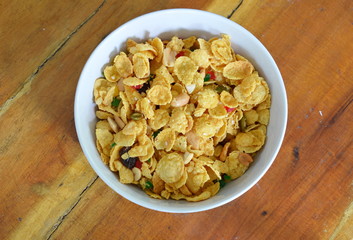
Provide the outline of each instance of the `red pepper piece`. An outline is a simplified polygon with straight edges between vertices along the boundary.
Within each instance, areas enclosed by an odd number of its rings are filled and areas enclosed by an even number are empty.
[[[185,53],[183,51],[179,52],[176,56],[176,58],[183,56],[185,56]]]
[[[210,79],[215,80],[216,78],[216,77],[213,71],[208,71],[210,72],[205,73],[210,75]]]
[[[143,84],[139,85],[133,86],[131,87],[137,90],[142,88]]]
[[[135,167],[141,169],[142,167],[142,162],[139,160],[137,160],[135,164]]]
[[[226,106],[224,106],[224,107],[228,113],[233,111],[237,108],[230,108]]]

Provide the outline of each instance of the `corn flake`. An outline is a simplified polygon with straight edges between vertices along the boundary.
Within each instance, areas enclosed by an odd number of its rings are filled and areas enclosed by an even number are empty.
[[[178,38],[179,37],[173,36],[175,37],[172,37],[171,41],[168,43],[166,47],[171,49],[172,51],[179,52],[181,51],[184,45],[184,44],[183,40]]]
[[[260,110],[256,113],[258,113],[258,122],[265,125],[268,125],[269,121],[270,113],[269,109],[264,109]]]
[[[180,135],[176,137],[174,144],[172,149],[176,151],[185,152],[187,152],[187,141],[186,136]]]
[[[156,54],[157,54],[155,59],[157,62],[161,62],[161,61],[163,57],[163,53],[164,47],[163,43],[160,38],[154,38],[151,43],[151,44],[154,48],[156,50]]]
[[[216,60],[222,63],[228,63],[232,61],[233,59],[232,52],[233,52],[230,46],[230,43],[228,39],[222,38],[223,39],[219,39],[212,41],[211,46],[211,50]]]
[[[149,62],[148,57],[147,57],[141,53],[137,53],[133,55],[133,60],[132,58],[133,64],[133,69],[136,76],[136,77],[141,78],[147,78],[150,74],[150,66]]]
[[[114,65],[118,74],[122,77],[125,78],[133,74],[133,68],[132,64],[130,60],[124,52],[122,52],[114,58]]]
[[[226,91],[222,91],[220,95],[220,100],[223,104],[229,108],[236,108],[238,106],[238,102],[230,93]]]
[[[198,97],[197,99],[198,103],[198,107],[204,108],[208,108],[210,109],[216,107],[219,101],[219,96],[214,90],[208,89],[204,89],[198,93]]]
[[[173,108],[172,114],[169,121],[168,126],[175,131],[181,133],[185,134],[188,127],[189,122],[188,121],[187,116],[184,111],[180,108],[175,108],[174,110]]]
[[[165,126],[169,121],[170,117],[168,111],[164,109],[156,109],[154,113],[154,118],[148,120],[148,123],[150,127],[154,130],[157,130]]]
[[[238,80],[236,79],[242,79],[251,75],[251,74],[254,69],[253,65],[250,62],[246,61],[234,61],[236,62],[231,62],[226,65],[223,70],[223,74],[226,78]]]
[[[107,129],[101,128],[97,128],[96,131],[96,136],[99,143],[102,148],[104,148],[108,146],[112,143],[113,138],[113,134]]]
[[[246,123],[247,125],[251,125],[258,121],[259,115],[255,110],[251,110],[249,111],[245,111],[243,112],[245,117],[246,117]]]
[[[154,86],[147,91],[147,96],[154,104],[159,105],[165,105],[170,103],[172,99],[172,95],[170,91],[167,87],[159,85],[155,85],[157,86]]]
[[[158,75],[157,75],[153,81],[151,85],[153,88],[153,86],[157,86],[158,85],[163,86],[168,89],[170,90],[171,87],[169,82],[168,81],[164,76]]]
[[[200,38],[197,40],[199,44],[201,50],[205,50],[209,56],[213,56],[213,54],[211,48],[211,44],[205,40]]]
[[[169,128],[165,128],[167,129],[164,129],[159,133],[155,139],[154,144],[157,150],[163,150],[163,149],[168,152],[171,150],[174,144],[176,138],[174,129]]]
[[[252,153],[258,151],[263,145],[265,140],[265,136],[262,130],[253,130],[246,133],[240,133],[236,135],[235,141],[237,149],[246,153]]]
[[[163,191],[165,187],[165,182],[161,179],[157,173],[154,173],[154,174],[152,178],[153,188],[153,192],[157,194],[161,194],[162,190]]]
[[[97,110],[96,113],[96,117],[100,119],[107,119],[109,117],[113,117],[113,115],[111,113],[99,110]]]
[[[209,59],[209,55],[208,55],[206,50],[198,49],[190,53],[190,57],[198,67],[205,68],[207,68],[209,65],[210,64]]]
[[[191,84],[193,80],[194,75],[196,72],[198,68],[194,62],[188,57],[183,56],[178,58],[177,58],[175,62],[174,71],[175,74],[181,82],[185,85]]]
[[[136,137],[136,135],[126,135],[122,132],[124,131],[121,131],[114,135],[114,141],[117,145],[118,146],[132,146],[134,144]]]
[[[196,41],[196,37],[195,36],[191,36],[185,39],[183,39],[184,47],[185,49],[189,49],[194,46],[194,45]]]
[[[114,65],[112,66],[106,66],[103,72],[106,79],[111,82],[118,82],[116,81],[120,80],[121,76],[118,72],[115,66]]]
[[[132,171],[124,166],[121,166],[120,171],[119,169],[119,174],[120,180],[122,183],[127,184],[134,182],[134,176]]]
[[[227,112],[224,105],[221,103],[220,103],[214,108],[212,108],[208,110],[210,116],[214,118],[222,119],[226,117],[227,116]]]
[[[154,106],[149,99],[145,98],[141,98],[143,99],[138,100],[136,104],[136,111],[138,111],[140,112],[148,119],[154,118]]]
[[[156,172],[164,182],[169,183],[169,184],[174,183],[181,179],[185,170],[184,169],[184,165],[183,158],[177,153],[170,153],[161,158],[158,163],[156,168]]]
[[[228,166],[228,170],[227,175],[228,175],[232,178],[230,179],[235,179],[239,177],[244,174],[247,169],[248,169],[248,165],[246,165],[242,164],[239,160],[239,156],[241,156],[241,153],[237,151],[234,151],[230,153],[228,159],[227,157],[226,163]]]
[[[223,124],[222,120],[214,118],[207,114],[205,114],[200,117],[195,119],[194,125],[194,129],[197,135],[203,138],[209,138],[214,136],[219,130],[223,125]]]
[[[155,73],[156,73],[156,75],[164,78],[169,84],[175,82],[174,78],[172,76],[168,70],[166,66],[163,65],[161,66],[157,69]],[[170,89],[170,86],[169,87]]]
[[[198,192],[203,186],[210,178],[205,167],[200,163],[198,162],[191,161],[186,169],[188,176],[186,181],[186,185],[187,187],[192,193],[197,194]]]
[[[124,84],[128,86],[136,86],[141,85],[147,82],[148,79],[146,78],[144,79],[140,79],[136,77],[128,77],[129,78],[125,78],[123,81]]]

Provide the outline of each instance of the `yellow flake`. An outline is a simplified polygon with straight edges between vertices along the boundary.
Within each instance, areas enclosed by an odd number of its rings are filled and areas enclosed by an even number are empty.
[[[183,176],[184,170],[184,164],[183,159],[180,154],[176,153],[170,153],[161,158],[158,163],[156,168],[156,172],[164,182],[169,183],[174,183],[178,181]]]
[[[117,72],[121,77],[125,78],[133,74],[133,67],[131,62],[130,60],[124,52],[122,52],[114,58],[114,65]]]
[[[180,56],[182,57],[177,58],[175,62],[174,71],[175,74],[181,82],[185,85],[191,84],[193,80],[194,75],[196,72],[198,68],[194,62],[188,57],[184,56]]]
[[[147,96],[154,104],[159,105],[165,105],[170,103],[172,99],[172,95],[170,90],[166,87],[161,85],[157,85],[155,86],[154,86],[147,91]]]
[[[141,53],[138,53],[134,54],[132,59],[133,65],[133,69],[136,76],[136,77],[141,78],[147,78],[150,74],[150,66],[149,61],[147,57]]]

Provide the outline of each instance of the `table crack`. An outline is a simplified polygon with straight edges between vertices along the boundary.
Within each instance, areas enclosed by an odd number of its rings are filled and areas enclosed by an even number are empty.
[[[49,240],[58,229],[65,219],[74,209],[79,203],[81,200],[83,196],[90,187],[95,183],[98,178],[98,176],[96,176],[82,191],[79,195],[78,198],[73,204],[63,215],[59,217],[57,221],[52,227],[49,231],[48,234],[49,234],[46,240]]]
[[[232,11],[227,17],[229,20],[231,18],[236,11],[237,10],[238,10],[241,5],[242,5],[244,0],[241,0],[240,2]]]
[[[46,64],[48,62],[63,48],[72,37],[74,35],[91,19],[96,15],[106,2],[106,0],[103,0],[101,4],[80,24],[67,36],[66,37],[59,45],[37,68],[20,86],[16,92],[3,103],[4,104],[0,106],[0,116],[2,116],[11,106],[13,102],[14,101],[19,98],[25,94],[30,91],[30,86],[32,82],[40,71]]]

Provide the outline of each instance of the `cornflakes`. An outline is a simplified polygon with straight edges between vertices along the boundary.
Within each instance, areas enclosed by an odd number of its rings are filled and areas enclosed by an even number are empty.
[[[189,37],[185,39],[183,39],[184,47],[185,49],[189,49],[194,46],[194,45],[196,41],[196,37],[194,36],[190,36],[192,37]]]
[[[139,43],[131,39],[126,42],[127,52],[121,52],[115,56],[111,64],[104,67],[104,76],[97,79],[94,85],[94,100],[97,105],[96,116],[98,120],[96,124],[96,147],[104,163],[119,176],[120,183],[138,185],[150,197],[158,199],[170,199],[192,201],[200,201],[208,199],[218,193],[225,182],[238,178],[251,166],[255,155],[265,143],[267,128],[270,116],[271,97],[268,85],[256,70],[250,61],[232,50],[230,36],[224,35],[207,40],[193,36],[183,39],[174,36],[170,41],[163,41],[158,37]]]
[[[154,118],[154,106],[149,99],[145,98],[141,98],[143,99],[138,100],[136,104],[136,111],[138,111],[142,113],[147,119],[151,119]]]
[[[206,50],[200,49],[198,49],[190,53],[190,57],[194,62],[197,66],[204,68],[206,68],[208,67],[210,63],[209,62],[209,56]]]
[[[195,64],[193,60],[192,60],[188,57],[183,56],[178,58],[177,58],[175,62],[174,71],[175,75],[177,76],[181,83],[182,83],[185,85],[191,84],[193,80],[193,77],[197,70],[198,70],[198,66]]]
[[[171,115],[168,125],[170,128],[177,132],[185,134],[188,127],[188,121],[186,113],[180,108],[174,108]]]
[[[234,62],[229,63],[224,67],[223,71],[223,75],[228,78],[231,79],[242,79],[246,77],[250,76],[254,68],[250,62],[246,61],[236,61]]]
[[[121,79],[119,78],[121,77],[117,70],[115,66],[108,66],[106,67],[105,67],[104,71],[104,75],[108,81],[113,82],[115,82]]]
[[[197,99],[198,103],[198,107],[205,108],[212,108],[216,107],[219,101],[219,96],[216,91],[215,91],[211,89],[205,89],[201,91],[200,91],[197,96],[199,97]]]
[[[122,77],[125,78],[133,74],[133,67],[131,62],[130,60],[124,52],[122,52],[114,58],[114,65],[118,74]]]
[[[169,121],[170,117],[168,111],[164,109],[156,109],[154,113],[154,118],[148,120],[148,123],[150,127],[154,130],[157,130],[165,126]]]
[[[169,183],[174,183],[181,179],[185,170],[183,159],[178,153],[170,153],[172,154],[168,154],[160,159],[156,169],[156,172],[164,182]]]
[[[147,96],[150,101],[156,105],[165,105],[171,102],[172,98],[172,96],[171,92],[167,87],[160,85],[155,85],[147,91]]]
[[[174,130],[170,128],[165,128],[167,129],[164,129],[159,133],[155,139],[154,143],[155,147],[157,150],[161,150],[165,149],[168,153],[171,150],[174,144],[175,140],[175,132]]]
[[[253,130],[245,133],[240,133],[236,135],[235,141],[237,149],[244,152],[249,153],[253,153],[259,150],[263,145],[265,140],[265,136],[262,130]]]
[[[145,78],[149,76],[150,74],[150,66],[149,61],[147,57],[141,53],[137,53],[133,55],[133,69],[136,76],[136,77],[141,78]]]

